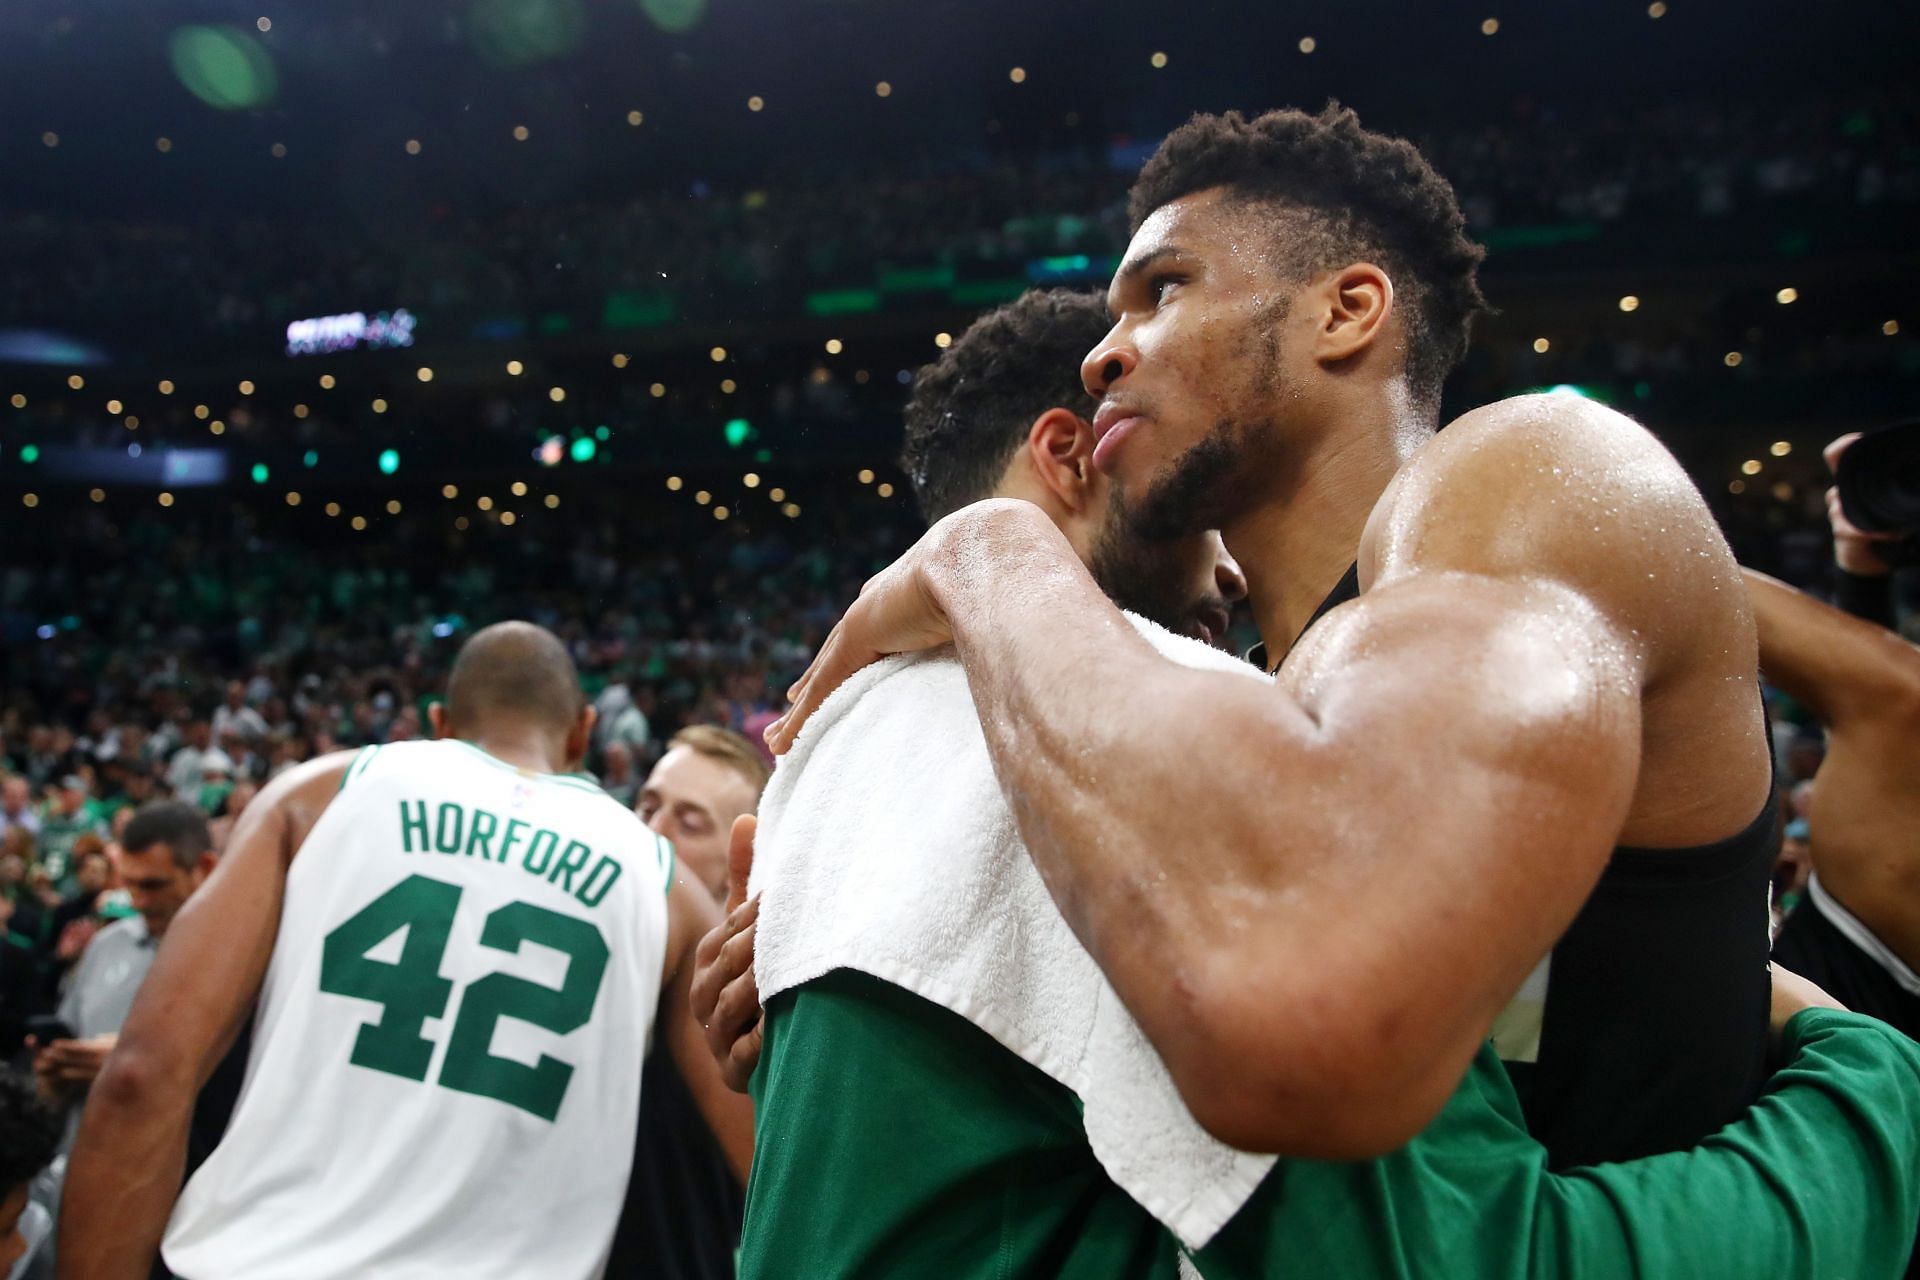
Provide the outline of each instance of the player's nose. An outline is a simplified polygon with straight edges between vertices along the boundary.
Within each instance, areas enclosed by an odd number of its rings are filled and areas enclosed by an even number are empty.
[[[1229,604],[1245,599],[1248,593],[1247,582],[1243,571],[1233,556],[1226,548],[1219,534],[1215,533],[1216,550],[1215,577],[1216,587],[1220,594]]]
[[[1090,395],[1103,398],[1113,385],[1137,367],[1139,360],[1138,354],[1130,342],[1123,339],[1117,327],[1082,361],[1082,374],[1083,384]]]

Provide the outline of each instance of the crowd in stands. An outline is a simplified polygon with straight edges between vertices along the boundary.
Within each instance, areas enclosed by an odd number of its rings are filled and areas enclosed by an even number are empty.
[[[1123,199],[1132,166],[1089,151],[1074,165],[1011,165],[916,178],[859,174],[738,191],[694,186],[585,205],[558,203],[466,218],[442,210],[420,224],[357,226],[351,218],[329,218],[293,233],[283,222],[214,219],[195,225],[84,221],[27,213],[0,218],[0,234],[10,246],[0,297],[0,323],[47,323],[80,311],[144,325],[190,322],[219,334],[258,333],[286,320],[376,304],[476,317],[560,309],[620,291],[667,300],[684,316],[702,311],[739,317],[770,308],[785,314],[807,291],[866,286],[887,266],[930,266],[1017,277],[1037,257],[1118,254],[1127,236]],[[1823,106],[1660,104],[1585,119],[1539,108],[1489,127],[1412,134],[1456,187],[1477,236],[1555,225],[1656,221],[1666,228],[1704,223],[1721,235],[1764,210],[1900,215],[1920,204],[1920,103],[1904,98]]]

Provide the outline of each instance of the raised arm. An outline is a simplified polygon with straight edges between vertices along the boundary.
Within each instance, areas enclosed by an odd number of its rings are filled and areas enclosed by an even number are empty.
[[[90,1096],[68,1166],[57,1247],[62,1280],[145,1280],[180,1188],[195,1097],[236,1037],[256,998],[276,940],[287,868],[302,839],[335,794],[352,756],[344,752],[303,765],[277,779],[247,808],[217,869],[175,918]]]
[[[1641,691],[1667,675],[1652,619],[1698,585],[1688,574],[1734,571],[1690,484],[1643,432],[1611,414],[1558,424],[1537,419],[1563,410],[1528,404],[1529,423],[1462,421],[1447,429],[1382,500],[1361,555],[1365,596],[1330,615],[1289,659],[1274,690],[1161,660],[1102,595],[1062,537],[1033,507],[986,503],[937,526],[916,553],[875,580],[795,694],[801,716],[852,666],[950,629],[1026,843],[1064,914],[1162,1055],[1196,1119],[1227,1142],[1253,1149],[1349,1159],[1392,1149],[1421,1128],[1451,1092],[1498,1012],[1583,903],[1623,829],[1639,772]],[[1675,569],[1635,531],[1638,520],[1679,526],[1684,513],[1704,550]],[[1581,506],[1627,508],[1594,538],[1563,477],[1585,477]]]
[[[1881,721],[1910,730],[1920,726],[1920,650],[1895,632],[1848,615],[1756,570],[1744,571],[1759,630],[1761,667],[1767,679],[1809,709],[1832,730]]]

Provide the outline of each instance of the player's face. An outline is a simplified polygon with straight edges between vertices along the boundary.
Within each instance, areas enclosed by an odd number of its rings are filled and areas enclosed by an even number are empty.
[[[1130,509],[1116,487],[1088,562],[1089,571],[1106,594],[1120,605],[1173,631],[1219,645],[1229,624],[1231,605],[1246,596],[1246,580],[1216,531],[1157,541],[1142,538],[1130,526]]]
[[[1287,285],[1271,230],[1253,212],[1213,191],[1182,198],[1157,210],[1137,232],[1108,292],[1115,327],[1082,364],[1086,387],[1103,402],[1096,416],[1094,464],[1129,495],[1134,529],[1149,539],[1176,538],[1230,522],[1260,472],[1271,464],[1289,402],[1298,400],[1305,379],[1288,368],[1285,324],[1297,286]]]
[[[752,811],[758,799],[754,787],[740,774],[722,762],[683,745],[670,750],[656,765],[642,788],[637,810],[648,827],[674,844],[676,857],[718,898],[724,899],[727,879],[727,846],[734,818]]]

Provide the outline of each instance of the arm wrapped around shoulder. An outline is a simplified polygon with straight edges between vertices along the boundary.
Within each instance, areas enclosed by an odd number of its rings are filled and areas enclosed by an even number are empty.
[[[1920,1045],[1879,1020],[1839,1010],[1808,1009],[1790,1019],[1783,1035],[1789,1059],[1767,1092],[1746,1115],[1693,1150],[1563,1174],[1539,1204],[1543,1227],[1576,1246],[1586,1230],[1627,1231],[1633,1276],[1695,1280],[1756,1276],[1893,1278],[1903,1274],[1920,1224]]]

